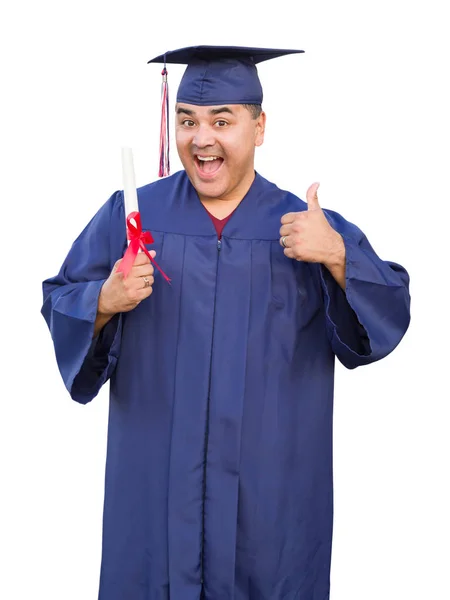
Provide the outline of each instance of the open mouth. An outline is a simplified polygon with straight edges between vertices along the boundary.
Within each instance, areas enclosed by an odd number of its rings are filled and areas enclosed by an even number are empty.
[[[195,160],[197,167],[203,176],[211,176],[218,172],[224,161],[223,158],[216,156],[212,156],[196,155]]]

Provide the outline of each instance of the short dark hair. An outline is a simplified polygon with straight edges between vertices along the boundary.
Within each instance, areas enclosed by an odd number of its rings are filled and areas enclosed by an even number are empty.
[[[244,106],[251,114],[253,120],[258,119],[262,112],[262,106],[259,104],[244,104],[241,106]]]

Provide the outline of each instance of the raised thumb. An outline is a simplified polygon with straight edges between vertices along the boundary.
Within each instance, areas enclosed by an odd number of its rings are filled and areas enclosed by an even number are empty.
[[[320,185],[320,182],[314,182],[308,189],[306,193],[306,198],[308,206],[308,210],[315,210],[320,209],[317,192]]]

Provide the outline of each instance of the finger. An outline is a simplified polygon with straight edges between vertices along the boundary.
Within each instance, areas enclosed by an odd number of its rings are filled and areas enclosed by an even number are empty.
[[[152,275],[146,276],[145,276],[138,279],[142,282],[142,286],[141,287],[145,288],[152,287],[154,282],[154,277]]]
[[[151,294],[153,290],[153,285],[154,281],[152,276],[144,278],[148,280],[148,283],[141,277],[133,280],[132,286],[128,291],[128,296],[131,302],[140,302]]]
[[[292,248],[285,248],[284,251],[284,255],[289,258],[291,259],[295,258],[295,256],[294,252]]]
[[[279,241],[280,245],[284,248],[288,248],[289,246],[289,236],[285,236],[287,235],[283,236],[282,236]]]
[[[115,263],[112,270],[112,273],[116,273],[122,261],[122,259],[120,259],[115,262]],[[120,274],[121,273],[117,274],[120,275]]]
[[[152,294],[153,290],[153,289],[152,285],[145,285],[145,283],[144,282],[144,287],[141,287],[136,293],[136,297],[138,300],[140,302],[148,297]]]
[[[280,228],[279,233],[280,237],[287,236],[291,234],[292,234],[292,225],[290,224],[288,225],[284,225]]]
[[[281,220],[281,224],[284,225],[291,224],[294,220],[297,213],[293,212],[289,213],[288,213],[282,216]]]
[[[150,263],[146,263],[148,264],[133,266],[130,274],[134,277],[140,277],[149,276],[154,274],[154,268],[152,264]]]
[[[149,275],[153,275],[154,271],[154,268],[149,259],[144,253],[139,252],[136,256],[135,260],[129,274],[127,278],[131,275],[134,277],[137,277]],[[123,272],[116,272],[120,266],[123,259],[118,259],[113,267],[112,272],[116,277],[127,279],[124,276]],[[153,250],[149,252],[153,259],[156,254],[157,253]]]
[[[314,182],[308,189],[306,193],[306,197],[308,206],[308,210],[315,210],[320,209],[318,198],[318,189],[321,183],[317,182]]]
[[[153,292],[151,286],[150,288],[140,289],[136,295],[135,299],[131,302],[129,303],[133,306],[128,310],[132,310],[134,309]]]
[[[138,252],[134,261],[133,266],[137,266],[147,264],[151,263],[150,262],[150,260],[147,255],[143,252]],[[155,250],[150,250],[150,255],[154,258],[156,254]]]

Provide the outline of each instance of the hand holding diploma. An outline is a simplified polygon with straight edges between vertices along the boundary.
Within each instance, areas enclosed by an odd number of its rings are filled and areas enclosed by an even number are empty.
[[[117,261],[110,275],[103,285],[99,298],[98,309],[98,316],[103,315],[105,319],[109,320],[114,315],[121,312],[127,312],[133,309],[141,302],[152,294],[154,279],[154,268],[150,261],[157,254],[153,250],[149,253],[151,258],[143,252],[139,252],[135,258],[132,266],[126,278],[120,268],[123,259]]]
[[[150,254],[145,245],[153,243],[153,238],[150,232],[142,232],[141,218],[139,210],[133,162],[132,152],[131,148],[122,148],[122,161],[124,192],[124,202],[128,244],[128,248],[122,260],[117,268],[117,272],[122,273],[125,280],[126,279],[135,262],[136,257],[140,251],[147,255],[149,260],[160,272],[167,282],[171,282],[169,278],[161,269],[154,259],[156,253]]]
[[[153,243],[153,238],[150,232],[143,232],[141,224],[135,180],[132,152],[130,148],[122,148],[122,159],[125,215],[128,241],[128,248],[123,258],[117,261],[110,275],[103,285],[99,296],[97,314],[94,329],[94,338],[115,314],[132,310],[141,302],[152,294],[154,279],[154,266],[158,269],[166,280],[171,281],[160,268],[154,259],[156,253],[153,249],[150,253],[144,245]]]

